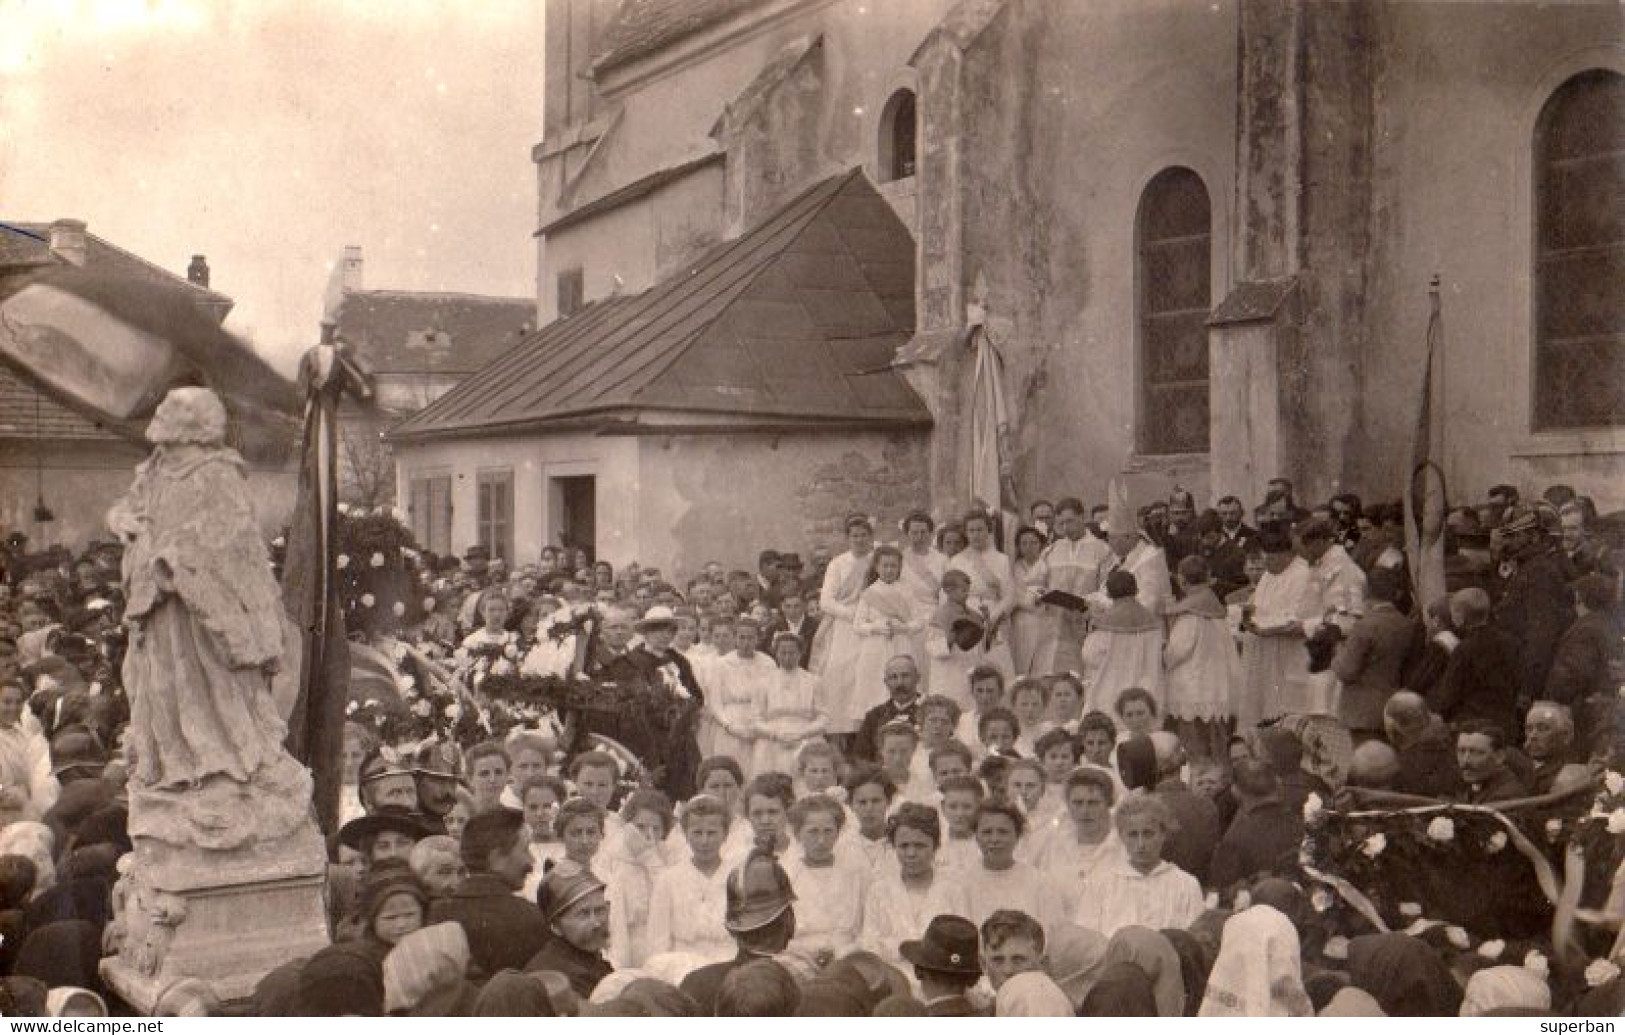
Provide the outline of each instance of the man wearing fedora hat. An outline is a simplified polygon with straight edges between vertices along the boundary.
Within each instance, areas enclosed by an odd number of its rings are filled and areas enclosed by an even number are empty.
[[[973,1007],[965,994],[981,977],[979,934],[975,924],[966,918],[941,914],[930,921],[921,939],[904,941],[899,948],[900,955],[913,966],[927,1016],[938,1017],[970,1017],[987,1015]]]
[[[628,655],[660,701],[647,718],[651,741],[646,745],[627,744],[648,767],[654,782],[676,800],[684,800],[694,794],[693,775],[700,759],[695,732],[703,696],[689,660],[671,646],[677,630],[677,617],[670,607],[655,605],[634,625],[643,642]]]
[[[735,969],[754,960],[769,958],[785,951],[796,931],[795,896],[788,876],[771,852],[759,848],[752,851],[727,879],[725,925],[734,938],[739,950],[735,958],[696,969],[683,978],[679,989],[695,1001],[704,1017],[714,1015],[716,999],[723,982]]]
[[[611,907],[606,894],[606,886],[586,867],[567,859],[552,866],[537,888],[537,905],[547,923],[551,937],[545,946],[530,959],[525,969],[530,972],[554,971],[565,976],[578,997],[588,1000],[596,986],[615,969],[602,955],[610,939],[609,916]]]

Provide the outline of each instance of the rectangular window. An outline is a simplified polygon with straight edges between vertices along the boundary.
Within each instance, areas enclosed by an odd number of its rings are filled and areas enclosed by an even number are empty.
[[[477,479],[477,542],[488,549],[492,559],[512,560],[514,511],[513,474],[511,468],[479,472]]]
[[[452,480],[450,475],[412,477],[410,483],[409,515],[413,534],[420,549],[443,555],[451,552]]]
[[[571,315],[584,305],[584,276],[582,268],[574,268],[560,272],[557,276],[557,311],[561,318]]]

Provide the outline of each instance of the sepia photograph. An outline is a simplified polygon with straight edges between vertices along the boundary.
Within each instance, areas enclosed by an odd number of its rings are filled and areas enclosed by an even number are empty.
[[[165,1018],[892,1018],[1541,1017],[1541,1030],[1608,1032],[1625,1012],[1625,1],[1591,0],[0,0],[0,1015],[14,1030],[162,1033]]]

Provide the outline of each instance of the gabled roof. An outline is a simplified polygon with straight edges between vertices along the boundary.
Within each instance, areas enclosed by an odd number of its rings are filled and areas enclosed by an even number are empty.
[[[858,169],[816,184],[749,232],[718,245],[685,271],[636,296],[609,298],[550,325],[391,431],[390,438],[412,439],[536,430],[585,417],[636,416],[639,412],[674,411],[816,424],[910,426],[929,424],[929,411],[890,364],[895,352],[914,332],[914,243],[906,228]]]
[[[84,265],[88,269],[100,269],[141,279],[170,284],[183,284],[196,293],[201,304],[222,321],[235,303],[230,297],[199,285],[152,262],[116,246],[92,232],[85,231],[86,252]],[[23,223],[7,221],[0,225],[0,270],[56,264],[63,261],[52,252],[49,242],[52,227],[50,223]]]
[[[467,294],[378,290],[345,292],[336,311],[337,336],[353,345],[357,355],[372,371],[382,373],[468,373],[479,369],[519,343],[536,326],[535,300]]]
[[[590,68],[594,76],[633,61],[752,7],[760,6],[765,0],[622,0],[606,30],[603,47]]]

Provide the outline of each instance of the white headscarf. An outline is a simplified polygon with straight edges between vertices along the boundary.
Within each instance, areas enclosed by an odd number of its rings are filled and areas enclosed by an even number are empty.
[[[1522,966],[1503,965],[1487,968],[1474,973],[1466,985],[1459,1013],[1460,1017],[1480,1017],[1495,1009],[1520,1008],[1545,1011],[1551,1009],[1551,991],[1545,981],[1532,971]]]
[[[1012,976],[998,989],[995,1011],[996,1017],[1075,1017],[1075,1009],[1065,993],[1049,976],[1039,971],[1029,971]]]
[[[1314,1012],[1302,985],[1300,947],[1297,932],[1285,915],[1269,905],[1256,905],[1231,917],[1225,924],[1219,954],[1211,971],[1198,1017],[1312,1017]]]

